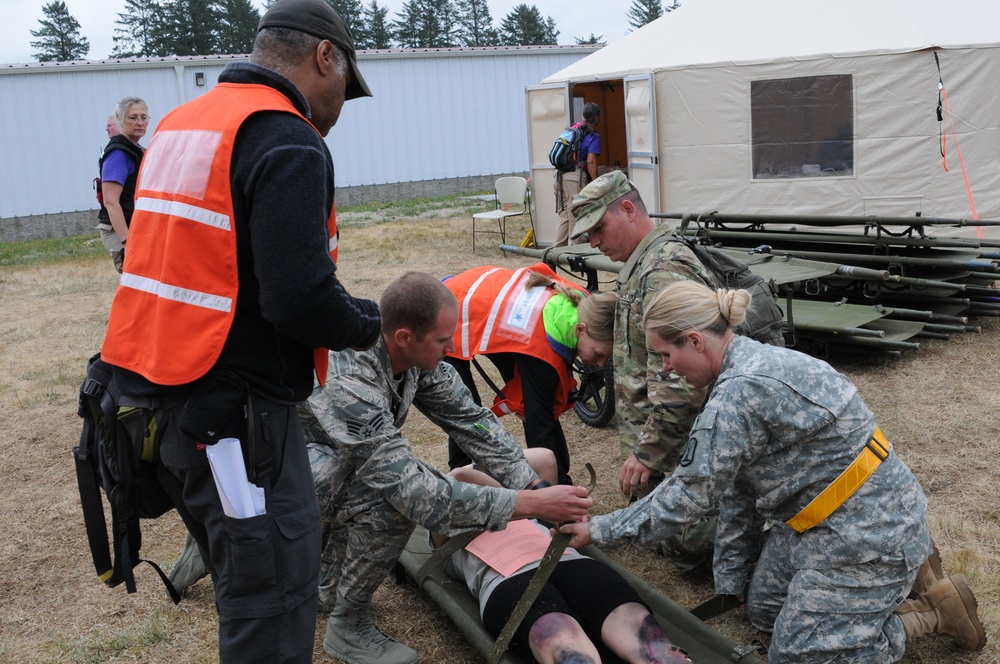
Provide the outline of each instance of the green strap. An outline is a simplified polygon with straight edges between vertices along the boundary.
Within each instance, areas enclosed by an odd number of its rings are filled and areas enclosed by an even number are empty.
[[[506,652],[509,644],[514,635],[562,556],[572,536],[562,533],[557,529],[552,539],[521,598],[516,605],[496,641],[488,658],[488,664],[497,664]],[[585,466],[589,473],[590,479],[587,489],[590,494],[596,486],[596,474],[592,465],[588,462]]]
[[[560,559],[570,539],[570,535],[561,533],[557,530],[522,596],[518,602],[493,646],[488,659],[488,664],[497,664],[505,653],[512,638]]]
[[[418,587],[422,587],[425,579],[435,569],[446,559],[459,549],[463,548],[484,531],[480,530],[474,530],[465,532],[450,538],[440,547],[435,550],[427,561],[422,565],[414,576],[414,579]]]

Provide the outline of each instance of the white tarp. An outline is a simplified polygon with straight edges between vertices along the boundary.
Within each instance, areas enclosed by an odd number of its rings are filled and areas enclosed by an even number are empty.
[[[666,212],[695,212],[910,215],[971,218],[973,214],[965,177],[980,219],[1000,217],[1000,3],[969,0],[941,3],[924,0],[847,0],[825,4],[814,0],[691,0],[673,12],[543,80],[548,84],[614,80],[630,75],[651,74],[654,82],[659,171],[659,209]],[[822,103],[793,108],[800,100],[796,87],[804,81],[835,82],[839,116]],[[937,118],[939,76],[935,52],[951,111],[940,123]],[[835,166],[833,158],[820,156],[820,148],[847,149],[847,165]],[[801,146],[773,162],[773,153],[781,153],[798,140]],[[801,137],[790,139],[781,132],[793,123]],[[941,156],[941,132],[946,132],[947,163]]]

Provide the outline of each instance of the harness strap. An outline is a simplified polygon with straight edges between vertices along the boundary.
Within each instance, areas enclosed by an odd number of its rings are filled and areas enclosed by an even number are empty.
[[[560,560],[572,536],[562,533],[557,527],[552,539],[521,598],[516,605],[496,641],[488,658],[488,664],[497,664],[507,650],[509,644],[515,633]],[[596,488],[596,474],[592,465],[588,462],[585,466],[589,473],[590,479],[587,488],[589,494]]]
[[[832,514],[857,491],[889,455],[891,447],[878,426],[872,437],[848,468],[796,515],[786,521],[787,525],[801,533],[816,526]]]
[[[430,573],[455,552],[463,548],[467,545],[474,539],[485,531],[479,530],[472,530],[455,536],[450,538],[440,547],[434,551],[430,557],[419,569],[413,578],[418,587],[422,587],[424,581]]]
[[[475,357],[470,360],[471,363],[487,384],[501,400],[506,400],[506,397],[502,391],[491,378],[484,369]]]

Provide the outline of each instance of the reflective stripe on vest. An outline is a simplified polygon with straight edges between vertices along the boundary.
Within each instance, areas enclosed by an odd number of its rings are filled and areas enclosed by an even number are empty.
[[[556,292],[548,288],[524,289],[523,285],[532,272],[538,272],[578,290],[578,285],[559,277],[545,264],[540,264],[516,270],[489,266],[475,268],[446,279],[444,283],[460,301],[459,324],[454,338],[456,350],[451,356],[468,360],[480,354],[509,352],[533,356],[552,366],[560,377],[560,386],[554,400],[554,415],[558,416],[570,408],[569,394],[576,386],[576,381],[565,360],[552,347],[547,338],[542,317],[543,307]],[[515,375],[502,389],[506,401],[497,396],[491,409],[499,416],[512,413],[524,416],[523,392],[519,372],[515,370]]]
[[[232,325],[239,288],[236,233],[231,192],[231,160],[237,132],[249,115],[262,111],[290,112],[308,122],[285,95],[268,86],[221,83],[205,95],[172,111],[161,121],[144,158],[139,177],[125,269],[112,308],[102,354],[106,361],[137,373],[159,385],[180,385],[190,383],[205,375],[217,362]],[[337,243],[335,205],[328,220],[330,256],[336,261]],[[313,355],[318,377],[325,381],[328,351],[318,348]]]

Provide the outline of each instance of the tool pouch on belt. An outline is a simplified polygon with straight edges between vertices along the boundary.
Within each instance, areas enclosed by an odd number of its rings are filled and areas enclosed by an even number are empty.
[[[251,482],[256,482],[269,475],[271,467],[271,455],[270,450],[256,431],[256,416],[254,412],[251,389],[244,379],[232,371],[218,370],[209,375],[199,386],[181,409],[179,427],[186,434],[201,443],[212,445],[224,438],[236,438],[240,440],[248,477]]]
[[[160,432],[155,416],[146,409],[120,406],[117,413],[118,436],[121,441],[116,455],[107,455],[106,462],[120,484],[128,486],[132,482],[139,488],[135,493],[135,507],[140,518],[156,518],[173,508],[171,500],[156,481],[153,464],[157,457]]]

